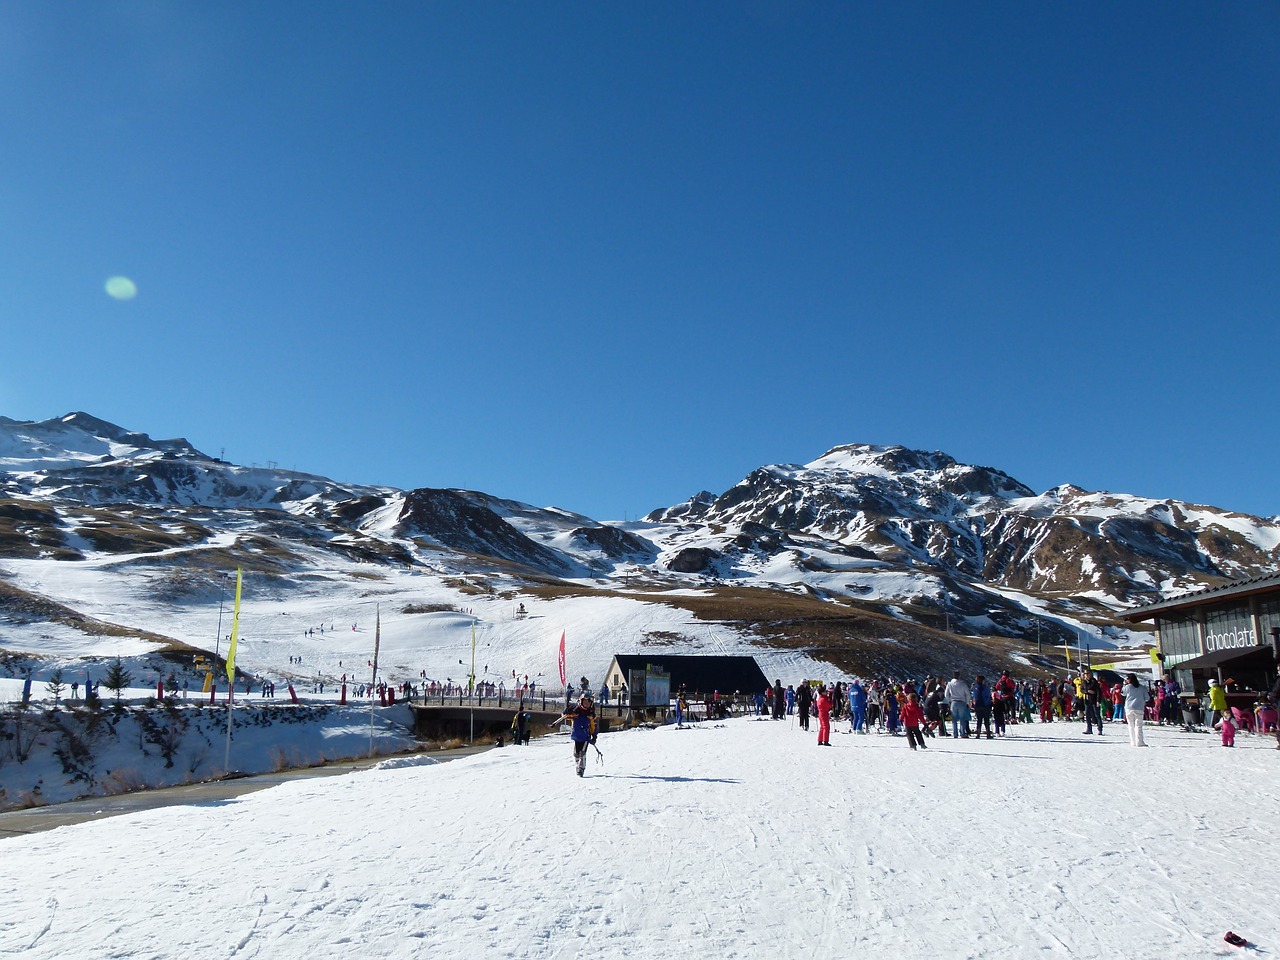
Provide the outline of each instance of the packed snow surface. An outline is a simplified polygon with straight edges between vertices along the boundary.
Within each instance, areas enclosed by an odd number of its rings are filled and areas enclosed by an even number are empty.
[[[1215,736],[1148,727],[1149,749],[1133,749],[1119,723],[1101,737],[1082,735],[1080,724],[1021,725],[998,740],[930,740],[928,751],[911,753],[902,737],[836,734],[829,750],[789,721],[742,719],[687,728],[641,729],[604,736],[583,780],[573,775],[568,738],[556,736],[443,764],[386,767],[335,778],[293,782],[229,802],[135,813],[0,841],[0,945],[30,960],[76,956],[293,958],[660,957],[690,951],[722,958],[803,957],[985,958],[1040,957],[1171,960],[1238,955],[1222,936],[1231,929],[1272,955],[1280,946],[1280,908],[1271,867],[1280,856],[1274,739],[1240,733],[1235,749],[1223,749]]]

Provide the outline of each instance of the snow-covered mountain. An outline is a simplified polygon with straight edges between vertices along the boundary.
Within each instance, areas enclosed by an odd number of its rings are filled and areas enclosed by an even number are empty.
[[[806,466],[763,466],[718,498],[702,493],[684,504],[649,514],[648,521],[723,533],[714,544],[704,536],[699,543],[708,564],[717,563],[722,570],[743,569],[747,550],[775,556],[785,548],[820,566],[823,553],[845,554],[907,570],[931,571],[964,581],[1038,595],[1091,597],[1113,609],[1152,600],[1161,594],[1273,570],[1280,556],[1280,527],[1274,522],[1217,508],[1060,486],[1039,495],[998,469],[960,464],[945,454],[866,445],[837,447]]]
[[[321,597],[335,609],[382,591],[402,599],[405,609],[474,609],[477,603],[537,596],[611,613],[583,618],[599,644],[595,659],[651,642],[693,651],[731,646],[786,652],[849,669],[927,671],[964,661],[988,668],[1019,654],[1018,643],[1036,639],[1107,646],[1134,639],[1114,618],[1118,610],[1166,593],[1274,570],[1280,555],[1280,529],[1275,522],[1209,507],[1059,487],[1039,495],[999,470],[962,464],[943,454],[865,445],[838,446],[809,464],[762,466],[720,496],[705,492],[632,523],[604,523],[560,509],[535,507],[475,491],[358,486],[295,471],[239,466],[205,455],[181,439],[158,441],[80,412],[55,420],[28,423],[0,417],[0,651],[30,650],[41,617],[66,629],[149,635],[208,648],[210,606],[223,598],[226,571],[238,566],[253,573],[259,598]],[[653,624],[637,630],[634,603]]]

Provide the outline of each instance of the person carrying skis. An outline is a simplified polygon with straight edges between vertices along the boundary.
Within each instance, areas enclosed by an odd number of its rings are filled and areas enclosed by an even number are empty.
[[[581,778],[585,773],[588,745],[595,745],[597,732],[594,708],[590,697],[585,694],[580,697],[576,708],[566,711],[561,720],[572,720],[571,737],[574,749],[573,753],[577,775]]]

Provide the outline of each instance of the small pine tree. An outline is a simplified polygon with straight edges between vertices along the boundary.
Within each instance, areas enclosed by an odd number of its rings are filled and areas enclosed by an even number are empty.
[[[60,696],[64,688],[64,679],[62,667],[57,667],[51,674],[46,684],[48,692],[53,696],[56,705],[60,703]]]
[[[117,714],[123,711],[123,705],[121,701],[122,691],[132,684],[132,675],[123,667],[121,659],[117,656],[107,672],[102,682],[114,693],[115,709]]]

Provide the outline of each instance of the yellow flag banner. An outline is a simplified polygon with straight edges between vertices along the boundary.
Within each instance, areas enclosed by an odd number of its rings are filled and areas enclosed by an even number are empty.
[[[241,568],[237,568],[237,577],[231,634],[226,661],[227,673],[230,685],[234,688],[235,674],[235,660],[238,637],[238,621],[240,609],[242,578]]]

